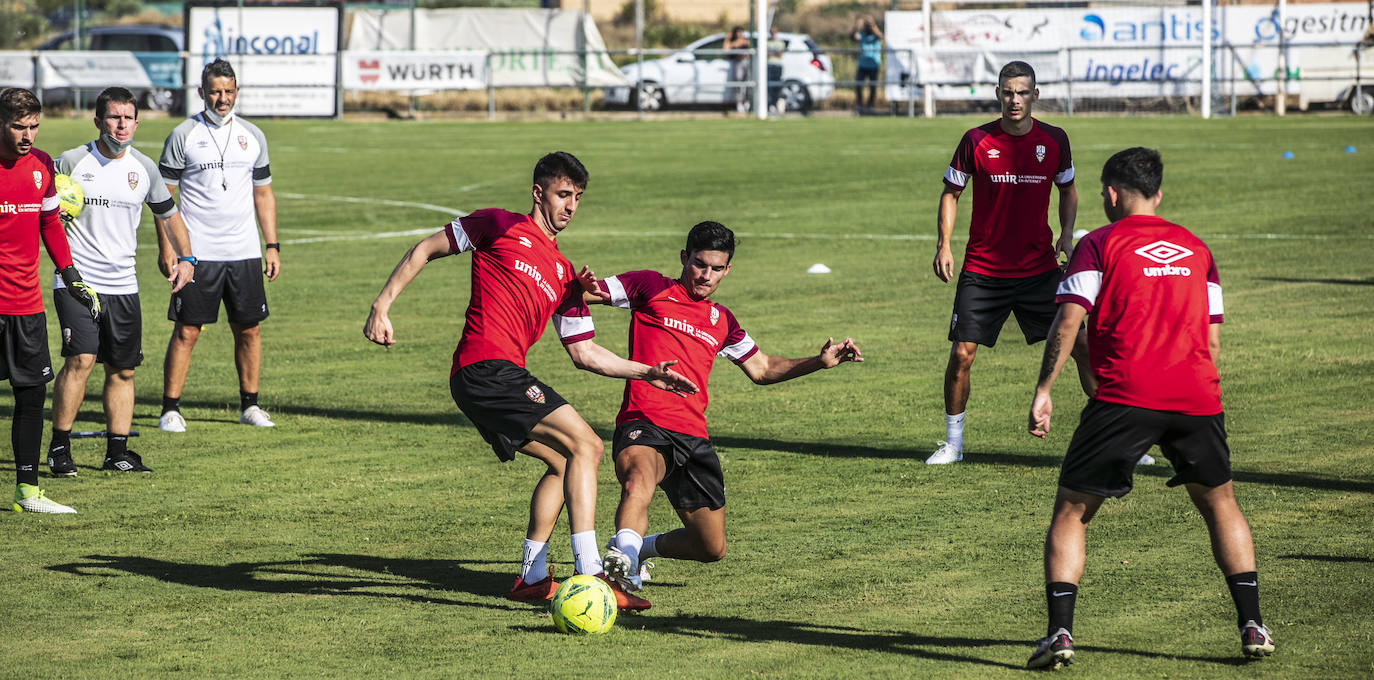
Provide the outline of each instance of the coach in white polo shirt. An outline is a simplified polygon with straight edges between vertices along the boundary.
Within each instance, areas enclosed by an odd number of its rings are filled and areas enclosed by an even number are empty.
[[[103,469],[127,472],[150,472],[137,453],[127,450],[134,402],[133,370],[142,362],[141,341],[142,318],[136,272],[137,231],[145,202],[152,211],[160,230],[170,234],[179,257],[167,275],[174,294],[193,279],[195,262],[184,225],[152,159],[131,147],[137,125],[137,104],[130,90],[113,86],[101,92],[95,102],[96,140],[62,153],[54,163],[59,173],[68,175],[84,189],[85,205],[78,217],[67,221],[66,230],[73,260],[83,273],[85,282],[98,292],[105,311],[95,320],[81,304],[65,293],[62,277],[53,275],[54,303],[62,333],[61,353],[65,360],[54,385],[52,433],[48,462],[55,476],[74,476],[77,471],[70,452],[70,432],[85,395],[86,383],[97,360],[105,365],[103,400],[106,423],[106,450]]]
[[[194,281],[172,296],[168,316],[175,324],[164,363],[164,393],[159,429],[183,433],[187,427],[179,405],[192,354],[203,325],[216,322],[222,301],[233,336],[241,400],[241,424],[265,427],[275,425],[258,405],[261,346],[258,324],[269,316],[262,275],[274,281],[281,267],[276,231],[275,197],[271,189],[267,143],[260,129],[234,113],[238,90],[234,70],[228,62],[218,58],[202,70],[200,93],[206,109],[178,125],[166,140],[158,167],[170,193],[178,186],[181,213],[189,231],[192,248],[199,260]],[[164,264],[175,257],[164,234],[158,235]],[[265,241],[265,253],[260,250],[257,228]]]

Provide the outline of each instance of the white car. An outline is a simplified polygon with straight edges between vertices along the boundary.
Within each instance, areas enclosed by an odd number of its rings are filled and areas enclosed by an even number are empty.
[[[631,63],[621,69],[629,81],[639,86],[608,88],[605,92],[605,102],[610,105],[638,107],[651,112],[672,106],[725,106],[734,104],[734,88],[726,85],[730,78],[731,59],[721,51],[727,34],[718,33],[698,40],[666,57],[642,62],[642,77],[639,63]],[[779,96],[788,111],[808,111],[813,103],[831,97],[835,81],[830,60],[808,35],[778,32],[778,37],[786,42]]]

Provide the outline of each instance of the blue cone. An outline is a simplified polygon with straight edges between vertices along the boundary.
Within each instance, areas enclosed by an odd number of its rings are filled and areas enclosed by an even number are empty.
[[[1281,156],[1281,158],[1286,159],[1294,159],[1294,154],[1290,151],[1285,151]]]
[[[1344,147],[1344,152],[1352,154],[1356,152],[1356,147],[1352,145]]]

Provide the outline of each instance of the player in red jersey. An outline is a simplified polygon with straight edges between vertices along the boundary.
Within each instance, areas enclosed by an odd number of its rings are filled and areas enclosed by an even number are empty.
[[[1099,387],[1084,410],[1065,457],[1044,553],[1048,630],[1027,665],[1035,668],[1072,663],[1072,620],[1078,584],[1085,562],[1087,525],[1106,497],[1122,497],[1131,490],[1133,466],[1156,443],[1176,471],[1168,486],[1184,485],[1208,526],[1214,558],[1225,576],[1236,607],[1243,652],[1247,657],[1266,657],[1275,647],[1260,615],[1255,558],[1250,529],[1234,498],[1217,369],[1223,308],[1217,268],[1208,247],[1188,230],[1157,217],[1163,166],[1158,152],[1136,146],[1111,156],[1101,175],[1104,210],[1112,223],[1093,231],[1079,243],[1057,295],[1058,309],[1047,345],[1029,417],[1029,432],[1042,439],[1049,430],[1052,410],[1051,389],[1085,318],[1092,368]]]
[[[0,206],[0,379],[9,379],[15,398],[12,425],[12,439],[18,481],[12,507],[15,512],[76,513],[72,508],[49,500],[37,485],[46,383],[53,378],[47,342],[46,320],[38,275],[40,237],[72,296],[95,316],[100,314],[99,299],[75,269],[59,214],[59,201],[55,191],[53,159],[33,146],[38,130],[42,106],[32,92],[17,87],[0,91]]]
[[[598,282],[589,271],[583,271],[583,285],[599,302],[633,310],[629,333],[630,359],[648,363],[670,361],[701,390],[683,398],[627,381],[611,448],[622,492],[616,515],[616,532],[602,563],[624,590],[634,591],[642,587],[641,561],[655,556],[709,562],[723,558],[726,550],[723,476],[718,458],[708,437],[704,413],[708,403],[707,384],[715,356],[731,359],[755,384],[774,384],[864,358],[851,338],[836,343],[829,338],[816,356],[794,359],[763,354],[725,306],[709,300],[730,268],[735,246],[733,231],[716,222],[706,221],[692,227],[680,256],[682,268],[677,280],[649,270],[631,271]],[[647,537],[648,509],[656,486],[662,486],[684,527]]]
[[[542,461],[548,467],[533,491],[520,575],[507,596],[518,601],[550,599],[558,586],[546,561],[547,543],[566,498],[576,571],[594,575],[602,573],[594,527],[597,469],[605,445],[569,403],[525,369],[526,355],[551,319],[575,366],[606,376],[648,382],[661,389],[687,393],[696,392],[695,384],[670,369],[672,360],[649,365],[623,359],[593,342],[594,328],[572,265],[559,251],[556,240],[577,210],[589,177],[585,168],[573,155],[558,151],[542,157],[533,170],[532,208],[528,216],[497,209],[481,210],[457,219],[411,248],[396,267],[374,303],[364,328],[365,338],[388,347],[397,341],[387,313],[395,299],[431,260],[472,250],[473,255],[471,295],[465,325],[453,359],[450,382],[453,399],[502,461],[513,460],[516,450]]]
[[[944,189],[939,201],[937,251],[933,261],[934,274],[945,283],[952,279],[954,263],[950,242],[960,196],[971,180],[975,188],[969,240],[958,282],[948,338],[952,343],[943,386],[946,434],[926,464],[946,464],[962,460],[964,420],[971,387],[971,368],[979,345],[994,346],[1007,316],[1013,312],[1028,344],[1044,340],[1054,315],[1054,292],[1060,278],[1056,253],[1071,254],[1077,199],[1069,140],[1063,130],[1032,118],[1032,108],[1038,97],[1034,71],[1026,62],[1014,61],[1001,68],[997,95],[1002,107],[1001,119],[966,131],[944,176]],[[1047,218],[1052,185],[1058,188],[1060,236],[1053,244]],[[1080,342],[1074,350],[1084,388],[1091,395],[1090,374],[1085,365],[1085,349]]]

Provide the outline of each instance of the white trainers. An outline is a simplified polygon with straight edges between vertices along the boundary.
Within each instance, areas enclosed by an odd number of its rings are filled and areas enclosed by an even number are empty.
[[[26,512],[50,514],[76,514],[76,510],[68,506],[62,505],[47,498],[44,491],[36,486],[22,483],[16,486],[12,508],[13,512]]]
[[[628,592],[636,592],[642,588],[641,570],[633,570],[637,573],[632,576],[632,565],[630,557],[614,546],[608,546],[607,551],[602,560],[602,565],[606,575],[615,580],[624,589]]]
[[[962,461],[962,452],[945,441],[940,441],[937,448],[934,453],[925,460],[926,464],[930,465],[947,464]]]
[[[274,427],[274,422],[270,420],[268,413],[257,405],[253,405],[242,412],[240,419],[240,424],[250,425],[257,427]]]
[[[1137,462],[1137,466],[1146,466],[1155,464],[1156,460],[1148,454],[1144,454]]]
[[[163,431],[177,433],[182,433],[186,432],[186,421],[179,411],[174,410],[163,413],[159,421],[158,428]]]

